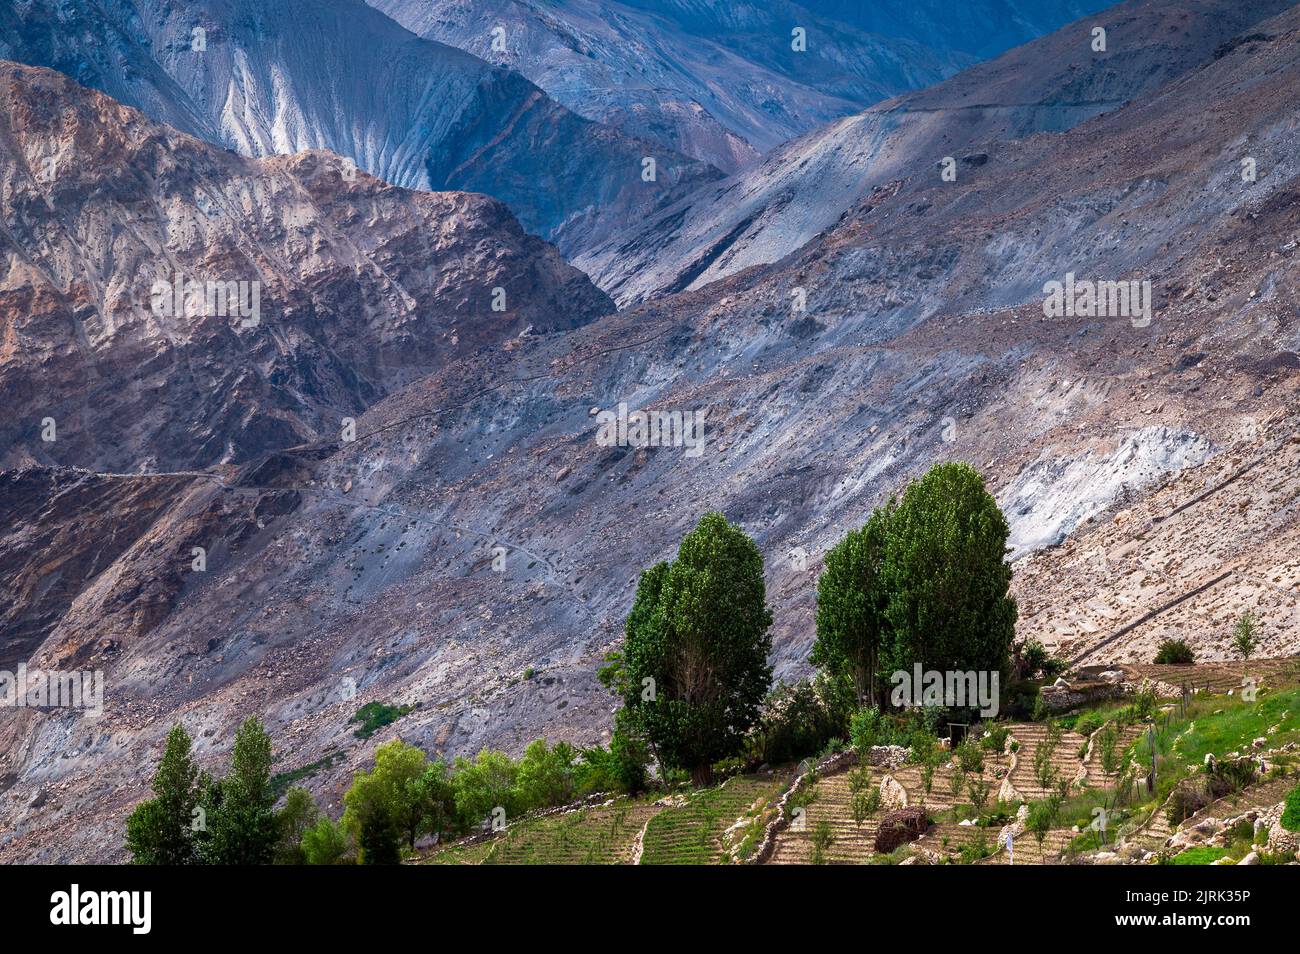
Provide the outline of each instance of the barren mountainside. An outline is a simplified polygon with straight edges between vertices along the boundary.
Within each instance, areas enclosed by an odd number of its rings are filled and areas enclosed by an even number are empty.
[[[908,39],[888,39],[863,33],[843,22],[822,17],[806,6],[786,2],[705,4],[664,2],[618,3],[577,0],[539,3],[532,0],[372,0],[372,4],[419,35],[470,51],[488,61],[517,70],[573,111],[667,146],[727,171],[735,171],[786,139],[902,91],[939,82],[974,59]],[[807,47],[798,53],[791,49],[792,29],[803,28]]]
[[[1130,0],[963,72],[941,84],[891,99],[781,145],[751,168],[700,189],[657,212],[638,227],[585,251],[573,260],[621,304],[637,303],[657,293],[697,288],[748,267],[778,261],[835,224],[854,204],[897,179],[923,181],[927,173],[938,179],[945,157],[953,160],[958,181],[972,174],[984,159],[982,144],[1062,131],[1213,61],[1232,38],[1249,33],[1253,25],[1290,7],[1290,0],[1271,0],[1228,7],[1214,0]],[[1099,25],[1106,30],[1107,50],[1093,51],[1091,31]]]

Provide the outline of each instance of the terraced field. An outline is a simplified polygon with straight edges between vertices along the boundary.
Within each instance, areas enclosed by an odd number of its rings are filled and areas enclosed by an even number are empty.
[[[1145,731],[1145,726],[1135,725],[1119,727],[1115,746],[1116,760],[1119,770],[1108,773],[1104,771],[1102,751],[1098,733],[1092,735],[1092,745],[1087,757],[1083,763],[1085,773],[1084,780],[1089,787],[1102,788],[1112,785],[1122,770],[1126,761],[1125,754],[1133,744]]]
[[[1300,656],[1251,660],[1247,662],[1208,662],[1189,665],[1129,665],[1124,668],[1140,678],[1145,678],[1176,688],[1186,685],[1211,694],[1225,694],[1231,690],[1239,690],[1244,676],[1248,675],[1260,685],[1278,689],[1300,686]]]
[[[1046,797],[1054,791],[1054,784],[1042,785],[1037,777],[1036,766],[1037,753],[1045,743],[1048,730],[1046,725],[1038,723],[1018,723],[1010,726],[1011,736],[1020,744],[1015,759],[1015,766],[1011,773],[1011,783],[1022,801],[1038,800]],[[1080,754],[1087,742],[1086,738],[1077,732],[1065,730],[1052,753],[1051,764],[1056,779],[1073,781],[1079,776],[1081,765]]]
[[[414,859],[412,863],[417,864],[448,865],[476,865],[481,864],[494,847],[494,842],[490,839],[471,844],[453,843],[435,848],[425,855]]]
[[[663,809],[653,816],[646,825],[641,864],[711,864],[723,861],[726,848],[723,841],[724,832],[743,816],[755,814],[776,800],[792,779],[789,772],[772,772],[759,775],[736,776],[717,788],[689,795],[684,804]]]
[[[931,826],[924,835],[913,844],[916,849],[923,849],[943,855],[959,857],[963,846],[977,846],[982,840],[984,853],[991,853],[996,850],[999,828],[991,827],[966,826],[950,822],[944,822]]]
[[[858,826],[853,818],[849,770],[820,779],[814,788],[815,799],[806,806],[802,830],[789,827],[778,834],[776,846],[769,864],[806,864],[811,862],[813,854],[813,839],[822,820],[829,823],[832,841],[822,854],[827,864],[859,864],[868,862],[875,856],[874,841],[880,820],[889,807],[885,806]],[[970,800],[964,784],[955,799],[950,786],[954,771],[949,763],[936,768],[929,793],[925,793],[922,768],[911,764],[892,771],[881,768],[873,770],[873,783],[878,786],[886,775],[891,775],[906,791],[908,804],[924,806],[930,814],[942,813],[957,804],[968,804]],[[990,784],[990,802],[995,800],[999,782],[996,773],[1000,768],[1004,773],[1009,765],[1007,757],[986,755],[983,778]],[[954,825],[944,826],[959,830],[949,836],[952,854],[956,852],[972,832],[969,827]],[[943,850],[937,840],[932,850]],[[996,839],[996,832],[990,834],[990,842]]]
[[[526,865],[531,864],[621,864],[630,862],[634,842],[642,827],[661,810],[650,800],[622,800],[610,806],[596,806],[513,826],[493,840],[493,849],[482,859],[484,864]]]
[[[804,807],[804,823],[800,831],[790,826],[779,834],[776,848],[768,864],[809,864],[813,855],[813,835],[822,821],[829,823],[833,840],[823,853],[824,861],[833,864],[847,864],[860,863],[871,856],[881,812],[865,819],[860,829],[852,818],[850,773],[846,771],[821,779],[814,787],[815,799]],[[877,786],[883,775],[883,770],[874,776]]]

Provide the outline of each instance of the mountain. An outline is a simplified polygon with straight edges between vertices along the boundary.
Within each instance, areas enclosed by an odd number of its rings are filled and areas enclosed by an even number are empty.
[[[705,187],[573,260],[621,304],[635,303],[660,292],[696,288],[754,265],[778,261],[833,225],[853,205],[894,180],[912,176],[919,163],[940,177],[943,158],[953,158],[959,181],[984,161],[979,144],[1065,130],[1213,61],[1220,46],[1291,5],[1292,0],[1270,0],[1226,9],[1218,0],[1132,0],[967,70],[940,85],[890,100],[778,147],[752,168]],[[1107,52],[1092,51],[1093,25],[1105,25]]]
[[[597,224],[603,214],[611,224],[635,220],[667,200],[719,175],[713,168],[573,114],[522,77],[449,46],[418,38],[360,0],[286,0],[272,4],[243,0],[121,0],[113,3],[0,0],[0,56],[34,65],[51,67],[181,130],[256,157],[324,149],[348,158],[375,176],[408,189],[481,191],[508,204],[527,230],[573,249],[585,247],[615,226]],[[643,157],[656,158],[656,181],[642,181]]]
[[[613,2],[601,0],[372,0],[372,4],[417,34],[470,51],[488,61],[519,71],[564,105],[587,118],[607,123],[728,171],[736,171],[782,141],[902,91],[936,83],[974,60],[912,39],[887,40],[817,14],[804,5],[785,2],[706,4],[676,0]],[[807,49],[795,53],[790,32],[798,25],[807,33]]]
[[[889,2],[863,3],[858,0],[804,0],[804,5],[822,15],[884,37],[907,39],[983,59],[997,56],[1013,46],[1021,45],[1082,17],[1097,13],[1112,5],[1108,0],[1075,0],[1071,2],[1056,0],[994,0],[956,5],[939,0],[894,0]]]
[[[241,717],[262,716],[277,744],[276,771],[295,771],[332,813],[354,772],[393,734],[436,754],[473,753],[486,744],[517,752],[538,735],[585,743],[608,731],[615,703],[595,676],[607,652],[618,647],[639,570],[670,554],[703,512],[718,509],[754,538],[764,555],[778,678],[805,674],[821,555],[908,480],[942,459],[968,460],[982,471],[1011,523],[1022,633],[1099,664],[1144,653],[1153,634],[1178,628],[1204,659],[1224,657],[1225,622],[1245,607],[1258,610],[1262,655],[1296,652],[1295,469],[1300,330],[1294,267],[1300,223],[1294,103],[1300,88],[1300,10],[1290,9],[1219,45],[1205,62],[1065,131],[980,143],[954,183],[915,161],[785,258],[511,347],[473,348],[377,400],[357,416],[357,440],[284,448],[194,472],[131,474],[44,467],[3,474],[0,573],[22,597],[6,626],[23,625],[33,666],[104,670],[112,688],[101,719],[24,708],[0,723],[0,860],[120,859],[123,817],[140,796],[169,726],[184,720],[205,766],[216,764]],[[598,439],[597,414],[623,405],[705,416],[702,445],[613,447]],[[1047,282],[1150,282],[1129,312],[1047,314]],[[368,701],[413,707],[372,739],[357,739],[349,722]],[[1154,32],[1187,5],[1136,6]],[[207,569],[193,572],[188,555],[207,541]]]
[[[6,224],[0,235],[0,313],[6,345],[0,359],[0,395],[9,411],[0,426],[4,465],[70,464],[102,470],[179,469],[247,459],[264,450],[336,435],[343,419],[462,353],[510,345],[522,335],[567,330],[611,310],[611,302],[543,241],[527,235],[501,203],[478,194],[409,192],[388,185],[323,152],[252,161],[171,130],[51,70],[0,64],[0,94],[7,106],[0,118],[0,181]],[[496,288],[504,289],[504,312],[492,308]],[[54,421],[54,440],[43,440],[45,419]]]

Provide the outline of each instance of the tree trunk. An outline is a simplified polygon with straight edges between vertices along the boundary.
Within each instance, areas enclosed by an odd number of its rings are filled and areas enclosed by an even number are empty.
[[[706,762],[693,767],[692,772],[692,782],[697,787],[705,787],[711,785],[713,780],[712,764]]]

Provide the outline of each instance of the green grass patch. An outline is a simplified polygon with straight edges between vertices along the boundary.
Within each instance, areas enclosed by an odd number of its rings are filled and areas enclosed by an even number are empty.
[[[1173,857],[1171,864],[1183,866],[1208,865],[1227,855],[1227,849],[1220,847],[1206,845],[1191,848]]]
[[[320,772],[328,769],[344,758],[344,751],[335,751],[314,762],[293,770],[276,774],[269,780],[274,800],[277,800],[285,794],[291,786],[311,778]]]
[[[415,705],[394,706],[378,702],[371,702],[362,706],[350,720],[348,724],[357,724],[361,726],[352,733],[359,739],[367,739],[384,727],[415,710]]]

